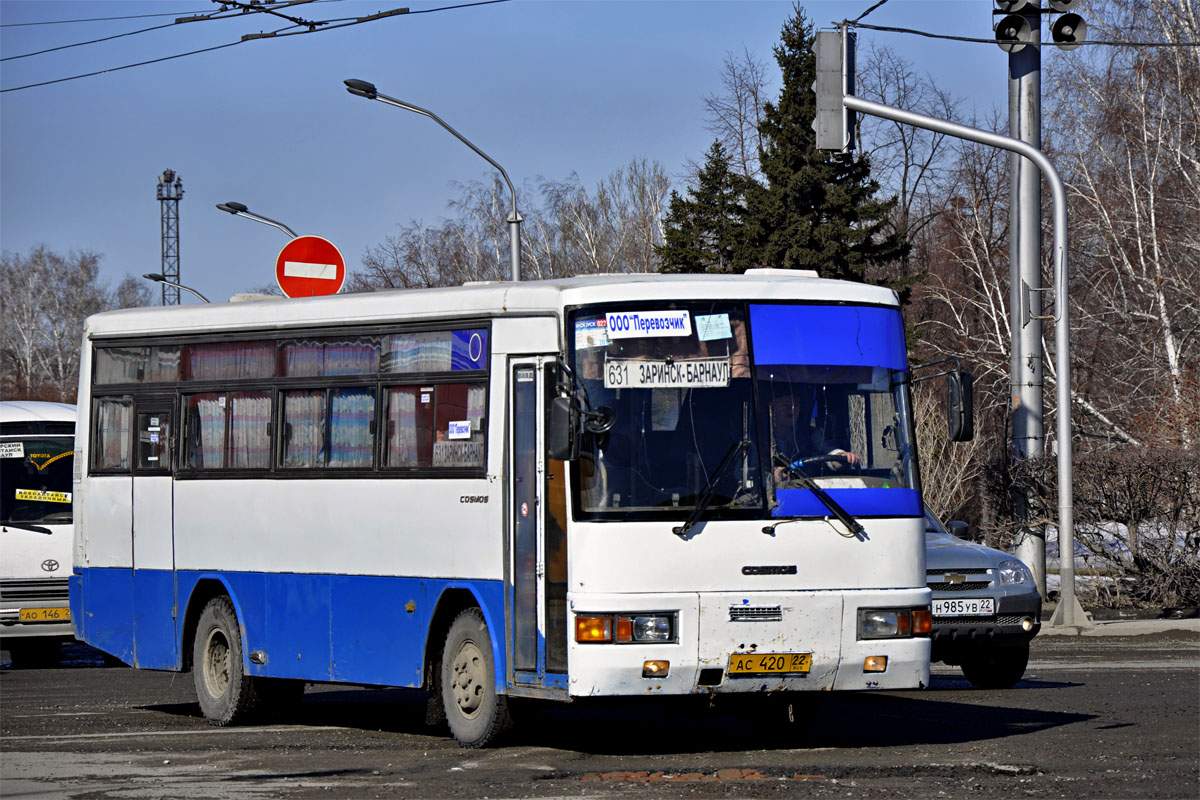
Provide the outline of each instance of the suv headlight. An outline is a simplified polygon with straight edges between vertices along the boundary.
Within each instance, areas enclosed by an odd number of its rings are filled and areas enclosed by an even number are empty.
[[[1001,584],[1009,585],[1013,585],[1033,582],[1032,575],[1024,563],[1018,560],[1005,560],[1000,563],[998,571]]]

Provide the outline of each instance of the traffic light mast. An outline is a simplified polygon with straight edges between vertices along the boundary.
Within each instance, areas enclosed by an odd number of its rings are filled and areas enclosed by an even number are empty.
[[[1016,153],[1010,153],[1009,259],[1010,269],[1009,315],[1011,336],[1010,369],[1010,390],[1013,456],[1018,459],[1041,458],[1045,453],[1044,416],[1044,368],[1042,354],[1042,321],[1053,318],[1042,315],[1041,233],[1041,186],[1039,173],[1034,164]],[[1008,53],[1009,136],[1041,151],[1041,72],[1042,14],[1059,14],[1051,25],[1051,39],[1058,47],[1070,50],[1080,45],[1086,34],[1086,23],[1073,11],[1079,4],[1078,0],[1049,0],[1049,8],[1043,8],[1038,0],[996,0],[998,21],[995,27],[996,44]],[[1046,542],[1044,525],[1026,524],[1018,535],[1015,554],[1032,568],[1040,593],[1046,598]],[[1024,521],[1030,519],[1023,492],[1018,489],[1018,514]]]
[[[843,93],[838,99],[817,97],[816,108],[835,108],[838,100],[847,109],[998,148],[1020,155],[1036,166],[1051,188],[1054,217],[1053,255],[1056,387],[1057,398],[1058,532],[1061,553],[1065,554],[1060,560],[1061,594],[1050,626],[1079,631],[1093,627],[1075,597],[1073,479],[1073,444],[1071,424],[1071,385],[1068,248],[1066,187],[1054,166],[1039,149],[1018,139],[889,106]],[[815,46],[821,48],[854,47],[843,32],[817,32]],[[816,81],[813,89],[827,92],[853,83],[847,78],[842,81]],[[820,148],[840,151],[836,140]],[[852,64],[853,58],[842,61]],[[841,39],[840,44],[829,39]]]

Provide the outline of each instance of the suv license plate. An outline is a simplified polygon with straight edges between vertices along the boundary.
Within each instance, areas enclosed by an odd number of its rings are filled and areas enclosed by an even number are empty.
[[[962,598],[938,600],[933,601],[932,614],[936,617],[990,616],[995,616],[995,598]]]

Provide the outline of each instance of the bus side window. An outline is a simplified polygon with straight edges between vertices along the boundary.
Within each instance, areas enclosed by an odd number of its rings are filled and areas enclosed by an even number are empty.
[[[93,452],[93,467],[98,470],[109,471],[129,471],[131,463],[133,412],[132,399],[128,397],[104,398],[97,401],[94,407],[95,414],[93,422],[94,447]]]
[[[271,395],[266,391],[253,390],[227,393],[202,393],[186,396],[186,435],[184,463],[190,469],[268,469],[270,464]]]

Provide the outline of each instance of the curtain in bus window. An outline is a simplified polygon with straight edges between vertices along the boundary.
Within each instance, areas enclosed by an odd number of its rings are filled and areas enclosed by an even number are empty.
[[[389,335],[385,337],[384,346],[383,371],[391,373],[405,373],[451,371],[452,362],[452,334],[448,331],[436,331]]]
[[[372,390],[363,388],[346,388],[331,390],[330,447],[330,467],[371,467],[373,438],[372,431],[375,398]]]
[[[271,418],[270,395],[266,392],[238,392],[230,394],[230,453],[229,464],[231,468],[252,469],[264,469],[270,467],[270,422]]]
[[[149,356],[144,375],[144,382],[175,382],[179,380],[180,348],[177,344],[168,346],[155,346],[150,348]]]
[[[96,469],[113,469],[126,470],[130,469],[132,416],[132,402],[128,399],[101,399],[97,404],[95,442],[96,451],[94,457]]]
[[[417,409],[418,391],[417,387],[393,387],[388,390],[388,441],[386,462],[387,466],[418,466],[418,426]]]
[[[95,384],[101,385],[139,382],[143,364],[148,357],[147,348],[141,347],[106,347],[95,350],[95,362],[93,366],[93,379]]]
[[[284,418],[285,426],[283,458],[283,466],[290,468],[312,468],[324,466],[326,392],[321,389],[288,391],[284,398]]]
[[[180,355],[178,345],[147,347],[107,347],[97,349],[93,368],[94,382],[98,385],[141,382],[151,383],[174,382],[178,380],[179,359]]]
[[[357,337],[357,338],[327,342],[325,346],[325,375],[351,375],[376,373],[379,368],[379,346],[376,340],[370,337]]]
[[[286,342],[282,348],[283,374],[288,377],[315,377],[323,374],[324,346],[321,342],[310,340],[301,340]]]
[[[468,397],[467,410],[468,418],[471,422],[473,431],[481,431],[485,412],[486,390],[485,386],[481,385],[473,385],[468,388]]]
[[[276,351],[274,341],[253,341],[249,342],[223,342],[192,345],[188,347],[189,378],[194,381],[221,380],[274,377],[276,370]]]
[[[225,411],[226,399],[224,395],[213,393],[188,396],[188,413],[187,426],[188,436],[186,462],[191,469],[217,469],[225,467]]]

